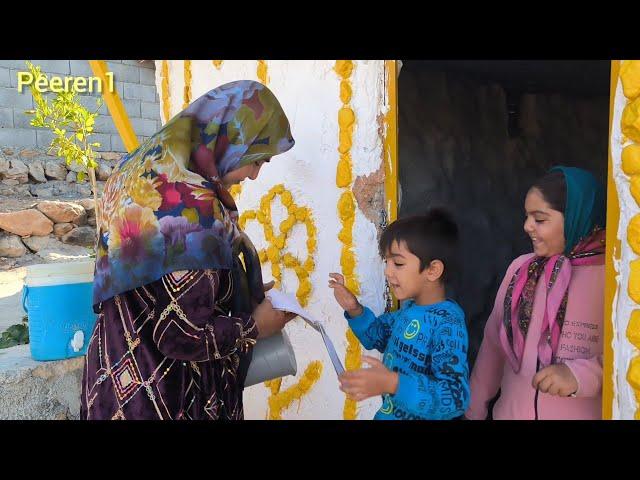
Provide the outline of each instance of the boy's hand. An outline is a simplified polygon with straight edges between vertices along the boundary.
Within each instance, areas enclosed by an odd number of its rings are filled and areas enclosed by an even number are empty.
[[[381,361],[372,357],[367,356],[363,356],[362,361],[371,367],[352,371],[347,371],[339,377],[340,385],[340,389],[355,401],[361,401],[374,396],[378,396],[384,394],[393,394],[397,391],[398,378],[398,374],[387,369]]]
[[[348,289],[345,285],[344,278],[341,274],[335,273],[330,273],[329,287],[333,289],[335,298],[341,307],[348,313],[350,317],[356,317],[362,314],[363,308],[359,303],[357,299]]]
[[[537,373],[533,378],[532,383],[533,388],[537,389],[542,392],[552,395],[563,396],[568,396],[574,393],[578,390],[578,382],[569,367],[563,364],[556,364],[544,368]]]

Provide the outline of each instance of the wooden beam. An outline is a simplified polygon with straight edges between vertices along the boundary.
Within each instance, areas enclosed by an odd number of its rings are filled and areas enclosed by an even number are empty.
[[[88,60],[93,71],[94,75],[100,78],[103,86],[102,95],[112,119],[125,147],[129,153],[138,148],[139,143],[124,106],[116,90],[108,91],[109,80],[106,74],[109,71],[106,62],[102,60]]]

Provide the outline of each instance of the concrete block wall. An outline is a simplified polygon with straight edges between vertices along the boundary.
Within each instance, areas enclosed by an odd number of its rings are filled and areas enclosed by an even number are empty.
[[[113,72],[115,87],[122,100],[135,132],[141,142],[153,135],[161,126],[159,99],[155,85],[155,66],[153,61],[123,60],[107,60],[108,68]],[[30,126],[31,117],[23,112],[34,107],[30,91],[26,87],[21,94],[17,89],[18,79],[18,72],[27,70],[25,60],[0,60],[0,147],[32,147],[47,148],[52,137],[51,132]],[[102,144],[98,151],[119,152],[126,151],[108,111],[104,104],[99,108],[94,139]],[[94,76],[87,60],[31,60],[35,65],[39,65],[48,76]],[[81,94],[80,102],[92,111],[96,110],[96,101],[100,96],[99,92]]]

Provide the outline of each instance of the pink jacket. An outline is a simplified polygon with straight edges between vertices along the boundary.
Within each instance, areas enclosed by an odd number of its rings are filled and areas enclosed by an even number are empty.
[[[573,267],[572,277],[569,285],[566,315],[557,354],[558,359],[570,368],[578,381],[579,387],[575,397],[560,397],[538,392],[536,400],[536,391],[531,384],[536,371],[538,345],[546,298],[544,280],[538,283],[520,372],[516,374],[506,360],[500,343],[498,327],[503,320],[504,297],[509,283],[517,268],[534,254],[528,254],[515,259],[509,267],[497,294],[493,310],[485,325],[484,336],[471,376],[471,401],[465,416],[470,419],[486,419],[489,402],[501,388],[501,395],[493,409],[493,419],[535,419],[537,405],[538,419],[601,419],[601,403],[604,300],[604,265]]]

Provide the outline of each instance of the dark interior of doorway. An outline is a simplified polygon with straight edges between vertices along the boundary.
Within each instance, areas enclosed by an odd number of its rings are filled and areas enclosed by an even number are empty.
[[[531,251],[531,245],[523,231],[524,198],[531,183],[554,165],[578,166],[588,169],[606,184],[610,61],[482,61],[404,61],[399,76],[399,146],[400,216],[420,213],[433,206],[445,206],[452,211],[460,227],[461,238],[460,273],[452,284],[449,292],[465,309],[469,333],[469,361],[472,368],[483,335],[484,324],[494,305],[495,295],[509,263],[518,256]]]

